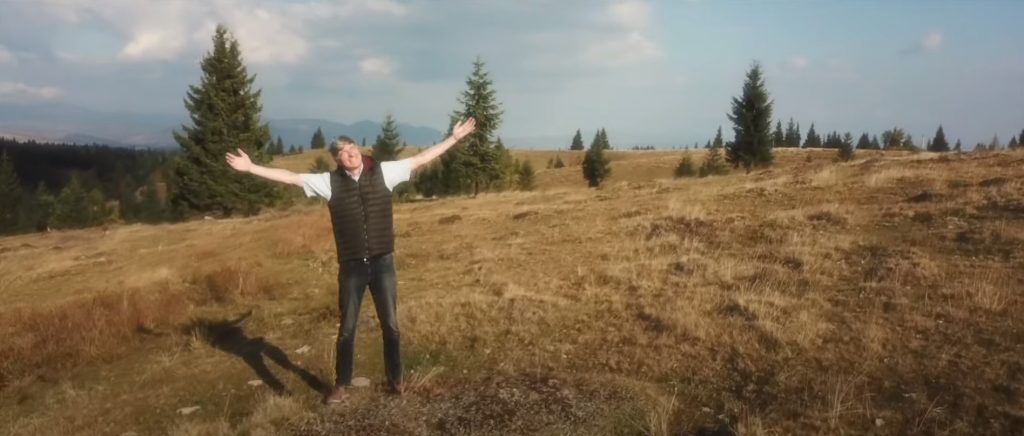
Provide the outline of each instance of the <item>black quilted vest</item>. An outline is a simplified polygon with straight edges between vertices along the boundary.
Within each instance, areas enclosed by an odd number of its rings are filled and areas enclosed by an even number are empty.
[[[389,253],[394,250],[393,218],[392,213],[392,194],[385,184],[382,172],[378,164],[369,158],[364,158],[364,167],[358,181],[354,180],[340,167],[331,173],[331,198],[328,203],[339,262],[356,258],[366,258]]]

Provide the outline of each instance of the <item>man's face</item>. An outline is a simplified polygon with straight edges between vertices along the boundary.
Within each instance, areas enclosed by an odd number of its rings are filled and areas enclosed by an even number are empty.
[[[336,154],[335,159],[338,165],[348,171],[354,171],[360,168],[362,164],[362,156],[357,146],[352,143],[344,143]]]

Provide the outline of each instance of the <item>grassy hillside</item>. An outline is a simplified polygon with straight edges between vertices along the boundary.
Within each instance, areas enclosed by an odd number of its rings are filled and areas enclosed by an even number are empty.
[[[341,408],[319,405],[318,384],[332,381],[337,324],[335,255],[327,213],[322,206],[302,206],[249,219],[210,220],[158,226],[127,226],[0,238],[0,434],[513,434],[1010,434],[1024,427],[1024,386],[1022,298],[1024,261],[1024,154],[933,155],[860,154],[854,163],[835,164],[832,151],[779,150],[775,168],[703,179],[668,179],[682,152],[612,152],[613,177],[601,190],[586,189],[578,167],[543,170],[551,151],[515,152],[536,162],[539,190],[397,204],[395,208],[399,307],[405,369],[411,392],[399,398],[383,395],[380,334],[367,294],[358,331],[355,375],[373,380]],[[300,170],[313,160],[310,153],[282,158],[276,165]]]

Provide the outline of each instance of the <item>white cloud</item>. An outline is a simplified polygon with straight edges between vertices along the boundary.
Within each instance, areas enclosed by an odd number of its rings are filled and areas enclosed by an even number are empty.
[[[185,42],[183,38],[171,31],[157,29],[155,30],[145,30],[135,34],[125,47],[122,48],[118,55],[119,58],[129,60],[162,60],[173,59],[181,52],[185,45]]]
[[[786,67],[793,70],[797,70],[797,71],[806,69],[809,65],[809,60],[805,56],[799,55],[795,55],[786,60]]]
[[[397,63],[389,58],[376,56],[361,59],[359,63],[359,68],[362,73],[368,75],[391,75],[397,68]]]
[[[943,43],[943,34],[938,31],[930,31],[924,35],[920,43],[921,48],[927,51],[933,52],[939,50]]]
[[[650,30],[652,10],[650,3],[643,0],[621,0],[609,4],[597,18],[596,23],[612,23],[612,29],[601,31],[601,36],[593,37],[583,50],[582,58],[593,65],[608,67],[619,67],[656,60],[662,57],[662,49],[645,33]]]
[[[36,87],[18,82],[0,81],[0,97],[27,97],[37,99],[51,99],[60,96],[62,92],[59,88],[45,86],[43,87]]]
[[[2,45],[0,45],[0,64],[9,63],[15,63],[16,59],[13,53],[12,53]]]
[[[611,21],[625,29],[637,31],[645,30],[649,27],[651,19],[651,6],[644,1],[638,0],[624,0],[611,4],[608,8],[606,13]]]
[[[140,2],[132,0],[68,0],[60,3],[59,7],[48,5],[46,9],[49,14],[67,23],[84,25],[95,19],[125,40],[118,54],[118,59],[136,61],[168,60],[205,52],[209,48],[211,32],[218,22],[226,25],[241,44],[246,61],[258,64],[293,64],[306,59],[311,52],[309,38],[312,29],[334,26],[342,29],[346,20],[371,14],[397,16],[408,14],[409,7],[392,0],[351,0],[338,2],[320,1],[300,4],[265,0],[214,0],[207,2],[174,1]],[[74,58],[74,53],[66,53],[66,58]]]
[[[591,44],[586,50],[583,55],[586,60],[592,64],[613,67],[629,65],[654,60],[662,57],[662,51],[654,42],[639,32],[630,32],[632,33],[607,38]]]

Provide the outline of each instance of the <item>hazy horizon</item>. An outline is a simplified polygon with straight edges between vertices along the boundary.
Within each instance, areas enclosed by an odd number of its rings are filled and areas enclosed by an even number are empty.
[[[729,137],[729,99],[740,93],[745,71],[754,60],[763,64],[768,88],[775,103],[773,118],[798,121],[804,134],[812,122],[820,134],[833,131],[876,134],[898,125],[920,142],[942,124],[951,140],[962,139],[965,147],[999,136],[1003,143],[1024,129],[1024,55],[1019,25],[1024,3],[1007,1],[969,2],[938,1],[790,2],[653,1],[637,0],[589,2],[453,2],[358,0],[345,2],[225,0],[208,4],[191,2],[56,1],[4,2],[0,16],[0,103],[50,103],[76,105],[98,111],[185,115],[182,100],[189,85],[199,82],[199,60],[208,48],[215,23],[226,24],[240,41],[247,66],[262,90],[263,116],[269,119],[315,118],[347,123],[381,119],[389,111],[402,123],[444,130],[476,56],[484,60],[506,114],[498,134],[506,138],[536,138],[565,146],[578,128],[588,143],[595,129],[605,127],[615,145],[687,145],[708,140],[720,124]]]

